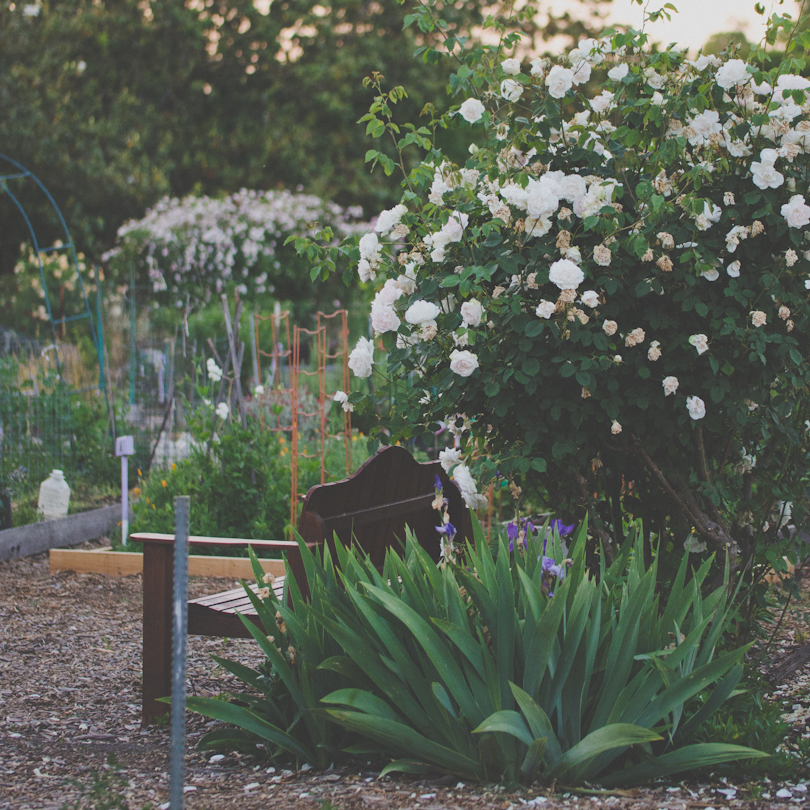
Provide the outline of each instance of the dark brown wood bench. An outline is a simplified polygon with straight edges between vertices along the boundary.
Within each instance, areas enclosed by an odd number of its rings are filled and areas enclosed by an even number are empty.
[[[381,570],[387,548],[403,546],[407,524],[431,557],[438,562],[440,556],[439,513],[432,508],[435,476],[439,476],[448,499],[450,520],[458,530],[458,542],[471,536],[469,514],[457,487],[449,481],[439,462],[418,463],[404,447],[390,446],[381,449],[347,479],[313,487],[305,496],[297,528],[307,546],[316,551],[330,546],[334,556],[334,535],[344,544],[356,543],[368,554],[375,565]],[[169,709],[157,699],[171,694],[172,605],[174,536],[165,534],[137,533],[130,535],[130,541],[143,544],[143,654],[142,723],[147,724]],[[193,634],[238,638],[252,637],[241,622],[239,613],[259,625],[255,610],[242,587],[190,601],[188,605],[188,633]],[[285,554],[288,566],[305,597],[309,592],[298,542],[189,536],[189,546],[252,547],[257,556],[280,551]],[[278,577],[272,586],[280,599],[284,589],[284,577]]]

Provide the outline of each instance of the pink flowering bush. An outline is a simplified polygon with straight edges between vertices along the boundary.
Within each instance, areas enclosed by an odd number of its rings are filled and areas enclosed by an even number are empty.
[[[456,164],[433,143],[430,128],[394,122],[394,105],[402,92],[381,89],[366,120],[369,133],[393,135],[402,151],[412,145],[424,149],[424,161],[405,176],[401,205],[383,214],[357,250],[325,251],[315,275],[353,255],[361,278],[375,287],[374,324],[388,352],[387,371],[399,384],[395,408],[386,425],[397,438],[432,432],[444,421],[459,436],[463,469],[479,480],[466,486],[472,504],[495,472],[516,482],[540,481],[557,509],[580,518],[585,511],[603,539],[623,537],[622,514],[630,514],[681,545],[694,529],[711,550],[728,549],[735,569],[755,544],[775,541],[789,500],[795,524],[804,522],[808,439],[808,321],[810,194],[810,85],[795,47],[810,46],[810,35],[795,33],[788,18],[774,18],[768,37],[772,45],[781,27],[790,37],[782,64],[766,71],[764,45],[745,62],[733,53],[690,59],[675,46],[651,53],[644,34],[633,30],[584,41],[555,61],[527,56],[520,48],[517,16],[502,28],[498,44],[474,46],[449,36],[445,49],[460,65],[450,82],[459,104],[433,125],[460,130],[471,142],[468,158]],[[428,0],[410,18],[423,29],[441,28],[436,5]],[[356,366],[367,376],[375,370],[364,343]],[[393,170],[389,160],[371,149],[367,159]],[[786,549],[771,545],[767,554],[775,558]]]

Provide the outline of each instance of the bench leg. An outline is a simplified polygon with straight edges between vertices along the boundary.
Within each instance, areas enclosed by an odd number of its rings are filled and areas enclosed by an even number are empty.
[[[156,699],[171,695],[172,667],[172,614],[174,549],[172,545],[144,543],[143,566],[143,633],[142,684],[142,725],[148,725],[168,711],[170,707]]]

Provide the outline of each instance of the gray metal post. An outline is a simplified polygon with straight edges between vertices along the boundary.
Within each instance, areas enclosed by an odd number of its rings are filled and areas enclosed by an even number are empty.
[[[256,336],[255,319],[254,313],[249,313],[249,328],[251,339],[251,344],[253,371],[253,388],[261,384],[258,360],[258,352]]]
[[[188,573],[188,544],[190,496],[175,497],[174,603],[173,608],[173,638],[171,712],[170,799],[170,810],[182,810],[184,795],[185,719],[186,685],[186,646],[188,622],[187,617]]]

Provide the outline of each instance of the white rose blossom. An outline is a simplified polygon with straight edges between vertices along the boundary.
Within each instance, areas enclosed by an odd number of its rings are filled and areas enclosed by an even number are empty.
[[[500,93],[501,97],[510,102],[517,102],[521,97],[523,93],[523,88],[520,83],[513,79],[504,79],[500,85]]]
[[[555,65],[551,69],[547,75],[545,80],[550,96],[557,99],[563,98],[572,87],[574,83],[574,73],[570,69]]]
[[[402,217],[407,212],[407,208],[403,205],[399,204],[390,209],[382,211],[377,219],[374,230],[382,236],[386,235],[391,231],[399,224]]]
[[[459,113],[468,123],[476,123],[481,120],[485,111],[485,107],[482,102],[474,98],[467,98],[461,105],[459,109]]]
[[[599,303],[599,297],[597,293],[593,290],[588,290],[583,293],[581,297],[581,302],[585,305],[591,308],[595,308]]]
[[[810,224],[810,207],[805,202],[803,195],[793,195],[788,203],[781,205],[781,213],[790,228],[801,228]]]
[[[220,402],[216,407],[216,414],[220,419],[224,420],[228,418],[230,411],[228,404],[224,402]]]
[[[484,308],[478,300],[465,301],[461,306],[460,311],[465,326],[470,327],[475,327],[480,325],[484,314]]]
[[[617,322],[613,320],[605,320],[602,327],[605,334],[611,336],[615,334],[618,328]]]
[[[662,383],[664,390],[666,396],[673,394],[678,390],[679,384],[678,378],[674,376],[668,376],[663,379]]]
[[[584,274],[580,267],[568,259],[560,259],[551,265],[549,276],[549,281],[554,284],[561,290],[574,290],[581,284],[584,279]]]
[[[348,402],[348,397],[347,393],[339,389],[334,396],[334,401],[340,404],[345,412],[351,412],[355,409],[352,403]]]
[[[619,82],[629,74],[629,67],[627,63],[622,63],[608,71],[608,77],[615,82]]]
[[[688,338],[689,345],[694,346],[699,356],[709,349],[708,342],[708,337],[704,334],[694,334]]]
[[[662,353],[660,347],[659,341],[655,340],[650,343],[647,356],[649,360],[654,362],[660,359]]]
[[[469,351],[454,349],[450,355],[450,369],[456,374],[462,377],[469,377],[479,366],[477,356]]]
[[[460,464],[462,460],[462,457],[460,448],[448,447],[439,452],[439,460],[441,465],[445,472],[449,473],[455,465]]]
[[[556,303],[546,300],[542,300],[535,309],[535,313],[539,318],[550,319],[556,309]]]
[[[730,59],[722,65],[716,74],[715,80],[719,86],[728,91],[735,87],[749,82],[751,75],[747,70],[747,65],[742,59]]]
[[[460,464],[453,470],[453,478],[460,490],[466,505],[474,509],[482,508],[487,506],[487,498],[479,494],[474,480],[466,465]]]
[[[702,399],[696,396],[690,396],[692,397],[687,397],[686,404],[690,417],[694,420],[698,420],[705,417],[706,413],[705,403]]]
[[[501,67],[506,75],[515,75],[520,73],[521,67],[520,60],[515,58],[507,58],[501,62]]]
[[[386,305],[375,301],[372,305],[371,312],[371,318],[372,326],[376,332],[381,333],[392,331],[397,331],[401,322],[392,306]]]
[[[407,323],[414,325],[420,325],[427,322],[435,320],[441,311],[438,305],[421,299],[411,304],[405,313],[405,319]]]
[[[360,337],[355,348],[350,354],[348,362],[348,366],[358,378],[366,378],[370,376],[372,371],[374,344],[371,339]]]
[[[223,373],[221,368],[216,363],[213,358],[208,358],[206,365],[208,378],[213,382],[218,382],[222,379]]]

